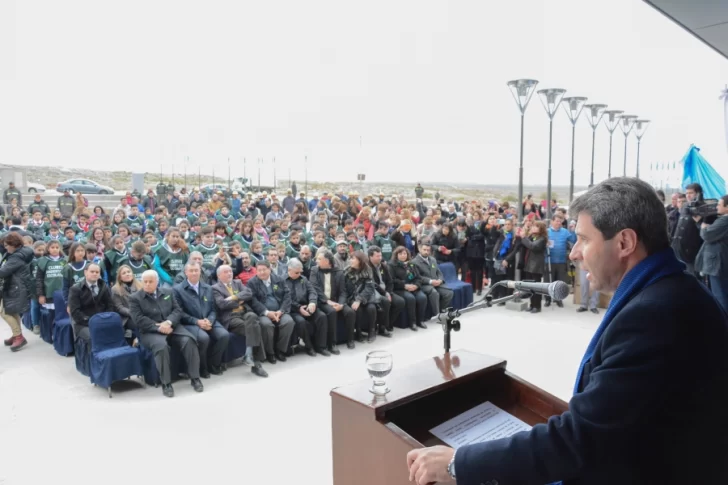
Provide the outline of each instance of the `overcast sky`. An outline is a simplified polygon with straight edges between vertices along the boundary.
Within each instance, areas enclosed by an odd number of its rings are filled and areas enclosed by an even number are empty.
[[[304,178],[303,161],[307,155],[309,180],[353,180],[359,172],[374,181],[518,182],[519,115],[505,82],[522,76],[540,80],[539,88],[563,87],[573,94],[653,120],[641,146],[642,174],[648,175],[650,162],[678,160],[693,142],[720,172],[728,175],[728,164],[720,92],[728,80],[728,61],[639,0],[523,0],[506,2],[411,0],[354,2],[343,0],[220,0],[196,1],[0,0],[0,163],[159,171],[160,164],[182,171],[184,157],[190,157],[189,172],[212,170],[227,176],[227,157],[233,161],[233,176],[242,174],[242,157],[247,157],[247,174],[257,173],[256,159],[263,157],[269,173],[275,155],[279,178]],[[526,115],[526,183],[540,183],[546,178],[548,122],[540,101],[534,97]],[[562,109],[554,122],[554,185],[569,184],[571,127]],[[583,117],[577,127],[577,183],[588,184],[592,131]],[[597,132],[596,180],[607,176],[608,134],[603,125]],[[622,173],[624,137],[618,130],[614,138],[613,173]],[[631,136],[628,148],[628,173],[635,174],[636,140]]]

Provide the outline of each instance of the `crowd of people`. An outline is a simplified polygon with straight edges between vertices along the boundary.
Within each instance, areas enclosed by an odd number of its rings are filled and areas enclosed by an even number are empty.
[[[296,351],[327,357],[338,354],[337,318],[344,320],[346,348],[390,336],[402,312],[411,331],[427,328],[426,318],[449,306],[453,296],[437,265],[452,262],[463,281],[469,281],[477,294],[500,281],[515,279],[517,270],[522,280],[570,281],[574,272],[567,255],[576,241],[575,224],[554,200],[549,212],[545,200],[538,205],[529,194],[519,206],[493,200],[447,201],[439,196],[425,204],[422,186],[415,187],[413,203],[401,195],[338,193],[307,194],[290,189],[282,199],[274,193],[204,193],[197,189],[168,192],[160,201],[151,189],[143,198],[128,192],[110,214],[102,206],[90,207],[83,195],[63,193],[52,207],[37,193],[26,208],[12,183],[2,195],[7,204],[0,268],[3,289],[1,313],[13,331],[5,344],[14,352],[28,344],[21,330],[21,316],[28,311],[34,333],[39,333],[41,307],[54,311],[54,293],[60,292],[72,318],[75,338],[90,341],[89,321],[95,314],[112,311],[121,316],[128,345],[140,345],[152,351],[165,396],[173,396],[169,351],[172,346],[183,355],[194,390],[203,391],[202,379],[224,372],[223,356],[231,333],[246,336],[245,362],[256,376],[268,377],[263,365],[284,362]],[[688,202],[703,199],[700,186],[689,186],[685,195],[677,195],[667,209],[676,254],[697,273],[708,277],[715,294],[724,305],[728,281],[722,260],[728,253],[722,242],[725,230],[722,217],[715,223],[688,215]],[[581,311],[597,313],[598,293],[589,294],[588,277],[581,273]],[[513,291],[499,285],[493,291],[493,299],[503,298]],[[541,296],[534,295],[530,303],[531,313],[541,312]],[[719,212],[727,210],[728,200],[719,203]]]

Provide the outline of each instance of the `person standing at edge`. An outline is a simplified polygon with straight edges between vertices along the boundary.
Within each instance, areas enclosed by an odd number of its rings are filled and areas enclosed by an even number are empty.
[[[406,456],[411,479],[418,484],[456,480],[458,485],[493,484],[544,484],[562,480],[563,485],[588,484],[728,484],[728,414],[724,410],[728,394],[728,318],[705,287],[685,269],[670,247],[665,211],[653,188],[641,180],[620,177],[604,181],[574,201],[570,209],[578,219],[576,230],[578,238],[570,257],[587,270],[587,277],[596,291],[615,291],[613,299],[582,360],[568,411],[524,432],[506,438],[462,447],[456,451],[444,445],[414,450]]]

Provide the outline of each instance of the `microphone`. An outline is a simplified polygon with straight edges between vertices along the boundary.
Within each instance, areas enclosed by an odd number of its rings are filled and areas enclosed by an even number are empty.
[[[555,301],[561,301],[567,298],[570,293],[569,286],[562,281],[555,281],[551,283],[520,281],[503,281],[503,284],[509,288],[519,291],[528,291],[536,294],[547,295]]]

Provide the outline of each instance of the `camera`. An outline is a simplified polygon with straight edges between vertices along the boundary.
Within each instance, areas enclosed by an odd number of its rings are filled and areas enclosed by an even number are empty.
[[[717,208],[717,200],[711,199],[705,200],[698,200],[692,201],[687,204],[688,211],[691,216],[698,216],[702,218],[706,218],[718,215]]]

